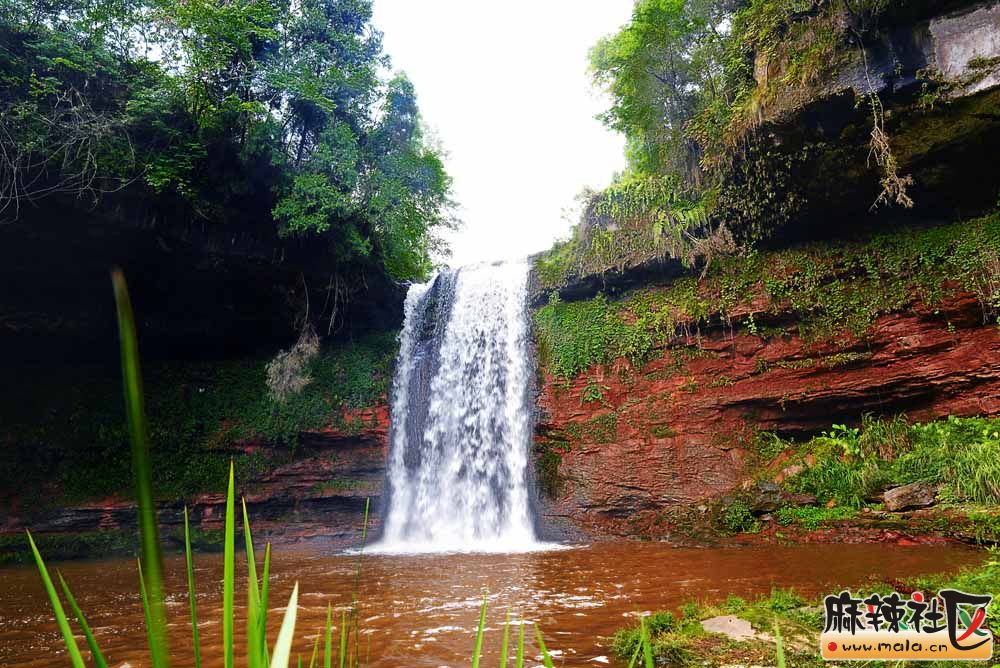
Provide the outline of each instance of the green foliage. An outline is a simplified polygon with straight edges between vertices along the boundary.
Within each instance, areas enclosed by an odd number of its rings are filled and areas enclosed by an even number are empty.
[[[798,525],[807,530],[817,530],[824,522],[831,521],[850,519],[856,516],[856,510],[845,506],[836,506],[831,508],[811,506],[803,507],[797,507],[785,506],[776,511],[775,515],[779,523],[783,525]]]
[[[163,564],[158,523],[152,485],[149,432],[145,410],[145,401],[133,309],[124,277],[120,270],[113,270],[112,277],[117,313],[120,344],[124,401],[131,449],[133,488],[136,499],[141,550],[139,573],[147,624],[152,665],[156,668],[166,668],[169,664],[165,594],[163,582]],[[143,564],[145,564],[147,586],[143,582]],[[230,487],[232,484],[232,463],[230,469]]]
[[[607,90],[612,100],[612,107],[601,116],[607,125],[626,134],[629,140],[628,155],[633,169],[647,173],[687,173],[695,168],[697,157],[693,156],[684,129],[685,124],[710,97],[723,89],[725,73],[722,67],[725,38],[715,29],[729,13],[731,3],[702,0],[642,0],[634,5],[631,21],[617,33],[602,40],[591,50],[591,65],[595,82]]]
[[[723,506],[718,513],[717,522],[722,531],[729,534],[748,533],[755,533],[760,530],[761,524],[752,514],[749,505],[743,500],[737,499]]]
[[[134,554],[138,546],[137,536],[130,532],[112,530],[70,533],[46,533],[35,535],[34,539],[40,551],[50,557],[62,560],[89,557],[96,555],[117,556]],[[31,563],[32,558],[31,553],[24,550],[24,536],[13,534],[0,535],[0,565]]]
[[[154,491],[159,498],[178,498],[218,488],[225,477],[234,444],[253,440],[287,447],[235,453],[236,474],[248,480],[288,458],[300,431],[333,426],[351,434],[366,425],[344,418],[343,409],[373,406],[387,396],[397,343],[394,332],[385,332],[323,350],[308,366],[312,381],[285,402],[274,402],[266,386],[265,360],[210,362],[155,362],[145,368]],[[0,402],[0,414],[10,445],[0,453],[5,462],[0,476],[30,476],[42,483],[55,481],[56,495],[47,495],[48,504],[103,497],[110,490],[130,489],[130,467],[119,381],[104,369],[84,368],[35,372],[36,383],[16,389],[18,399]],[[12,479],[3,485],[4,489],[17,489]]]
[[[817,83],[832,78],[850,59],[857,59],[858,47],[871,39],[878,26],[878,18],[890,8],[906,5],[900,0],[825,2],[815,0],[641,0],[635,4],[631,20],[617,32],[599,41],[590,54],[594,82],[608,93],[612,106],[600,117],[609,127],[626,134],[629,167],[622,181],[647,178],[673,181],[676,189],[700,204],[701,215],[724,223],[740,242],[754,242],[765,238],[775,229],[790,222],[805,202],[798,186],[793,184],[796,167],[822,146],[782,148],[756,131],[764,118],[802,106],[814,96]],[[901,183],[907,182],[884,159],[894,160],[889,152],[875,151],[876,162]],[[875,115],[876,129],[882,133],[881,111]]]
[[[1000,214],[994,213],[982,218],[933,228],[907,229],[872,237],[866,241],[819,244],[716,262],[704,279],[681,278],[665,288],[639,290],[613,303],[602,295],[588,301],[564,302],[554,295],[534,316],[543,366],[557,376],[569,379],[596,364],[607,364],[621,357],[640,367],[660,348],[674,344],[678,335],[688,335],[702,325],[732,322],[731,314],[758,310],[763,296],[765,314],[796,317],[798,333],[808,340],[833,340],[848,343],[864,337],[879,316],[920,306],[933,307],[960,288],[977,296],[986,318],[996,317],[1000,289]],[[828,366],[852,363],[859,353],[848,351],[815,361]]]
[[[735,250],[728,228],[709,225],[706,200],[693,198],[675,178],[655,176],[646,177],[630,176],[620,179],[599,194],[584,190],[581,220],[569,240],[557,243],[552,249],[535,259],[535,269],[541,288],[546,289],[559,287],[574,277],[607,272],[666,258],[678,259],[684,266],[691,267],[700,262],[709,264],[713,257]]]
[[[612,639],[611,652],[617,657],[623,660],[627,660],[632,657],[640,647],[641,639],[641,628],[637,625],[633,627],[624,628],[617,630]],[[678,627],[673,613],[660,611],[648,616],[643,620],[648,633],[653,639],[662,634],[674,631]]]
[[[401,74],[386,82],[380,74],[389,63],[382,50],[381,35],[371,24],[371,0],[234,0],[177,0],[86,3],[64,0],[46,4],[46,15],[39,14],[37,2],[11,0],[1,13],[0,106],[4,129],[0,144],[0,215],[15,220],[25,205],[54,195],[96,206],[106,193],[124,191],[152,211],[171,210],[161,224],[186,230],[193,220],[223,226],[231,233],[306,238],[329,251],[345,277],[354,278],[373,268],[400,279],[424,278],[432,268],[431,253],[445,250],[437,232],[452,225],[449,181],[438,150],[423,139],[413,85]]]
[[[730,595],[722,604],[688,602],[684,607],[684,618],[673,628],[651,634],[653,650],[659,665],[679,666],[726,665],[746,664],[751,656],[771,656],[763,661],[778,666],[782,660],[793,666],[824,666],[815,647],[815,639],[823,627],[822,601],[817,598],[808,600],[789,589],[773,589],[770,595],[747,600]],[[953,589],[970,592],[992,593],[1000,590],[1000,555],[995,548],[986,553],[982,565],[965,568],[958,573],[929,575],[906,580],[903,586],[925,592]],[[781,643],[751,639],[736,641],[704,633],[700,621],[719,615],[734,615],[749,622],[757,631],[770,633],[776,641],[780,633]],[[615,633],[614,639],[631,639],[639,633],[637,628],[624,628]],[[611,647],[617,659],[627,662],[632,655],[620,652],[617,643]],[[838,591],[843,588],[857,589],[859,583],[841,583],[830,587],[830,591]],[[988,616],[987,624],[995,634],[1000,629],[1000,621]],[[650,619],[670,613],[652,613]],[[874,585],[881,590],[889,589],[889,585]],[[869,589],[872,583],[863,583],[864,588]],[[948,661],[932,664],[946,666]],[[899,585],[894,583],[890,588],[899,589]],[[869,662],[862,665],[875,665],[879,662]]]
[[[1000,448],[1000,418],[950,418],[924,424],[907,425],[901,416],[889,419],[866,416],[860,428],[848,428],[840,424],[832,431],[798,446],[791,443],[783,444],[803,456],[811,453],[816,463],[783,483],[789,491],[813,494],[821,505],[831,501],[846,508],[861,508],[887,487],[925,481],[939,486],[939,497],[946,502],[991,505],[1000,502],[997,465]],[[778,518],[803,524],[837,518],[838,508],[833,508],[829,517],[824,516],[822,509],[784,509]]]

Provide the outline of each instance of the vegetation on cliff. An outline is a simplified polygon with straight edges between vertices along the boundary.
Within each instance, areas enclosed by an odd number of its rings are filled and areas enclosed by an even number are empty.
[[[629,23],[594,46],[590,58],[595,83],[611,95],[611,107],[599,118],[627,137],[628,168],[603,192],[584,191],[580,222],[570,238],[536,260],[537,281],[543,289],[559,288],[576,278],[672,258],[687,266],[708,264],[719,255],[752,249],[782,230],[808,227],[802,213],[836,216],[838,207],[863,216],[866,207],[857,202],[827,201],[825,214],[814,208],[824,196],[810,181],[833,182],[825,195],[835,199],[842,182],[853,183],[852,196],[867,200],[872,210],[913,207],[911,158],[949,133],[941,129],[952,94],[968,84],[945,81],[930,68],[907,62],[886,37],[892,30],[910,27],[934,15],[930,6],[891,0],[639,0]],[[812,110],[821,128],[813,135],[807,129],[814,120],[793,120],[803,128],[785,133],[773,128],[824,96],[853,90],[853,110]],[[884,88],[900,99],[892,101],[927,126],[896,138],[890,134],[900,129],[899,113],[887,112]],[[996,71],[997,63],[988,58],[969,60],[969,77],[978,80]],[[960,210],[960,202],[950,202],[952,211]]]
[[[91,3],[67,0],[45,3],[16,0],[0,8],[0,125],[0,217],[7,223],[54,201],[87,212],[100,205],[109,217],[156,222],[160,231],[208,225],[230,236],[249,229],[264,237],[305,239],[337,266],[341,280],[352,281],[367,267],[400,278],[419,278],[432,269],[432,254],[442,248],[436,233],[451,224],[449,188],[440,153],[423,138],[414,88],[402,73],[386,81],[388,58],[382,51],[381,34],[371,25],[371,0],[243,1],[228,3],[164,0]],[[87,213],[93,225],[101,216]]]
[[[935,486],[940,501],[953,504],[1000,505],[1000,418],[951,418],[941,421],[909,425],[900,415],[893,419],[880,419],[866,415],[860,427],[852,428],[841,425],[804,443],[794,444],[773,436],[759,440],[759,448],[767,461],[772,454],[791,453],[788,466],[801,463],[802,470],[784,481],[785,488],[792,492],[811,494],[820,503],[859,508],[878,501],[879,493],[887,488],[921,482]]]
[[[267,360],[180,362],[153,361],[146,365],[146,386],[156,495],[162,498],[180,498],[203,491],[220,489],[231,456],[244,480],[263,472],[293,454],[301,430],[333,428],[349,433],[367,426],[349,417],[350,410],[379,404],[387,394],[397,345],[394,331],[321,350],[301,372],[308,380],[298,392],[278,401],[267,386]],[[20,494],[30,489],[45,491],[45,503],[63,503],[103,497],[114,491],[128,489],[131,469],[121,403],[120,377],[96,368],[39,371],[34,383],[16,388],[18,396],[0,403],[0,420],[5,425],[1,488]]]
[[[600,295],[590,300],[563,302],[556,295],[534,315],[543,367],[559,378],[570,379],[597,364],[608,364],[623,357],[636,369],[670,343],[696,343],[700,329],[710,326],[736,328],[761,336],[795,333],[809,340],[842,340],[846,342],[862,338],[880,315],[919,308],[933,310],[940,300],[958,290],[975,294],[981,303],[984,319],[995,319],[1000,303],[1000,214],[994,213],[983,218],[932,228],[918,228],[877,235],[865,241],[825,243],[716,261],[704,278],[684,277],[664,288],[642,288],[614,301]]]

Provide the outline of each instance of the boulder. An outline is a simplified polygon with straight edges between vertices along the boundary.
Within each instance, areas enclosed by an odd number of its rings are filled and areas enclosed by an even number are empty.
[[[783,498],[784,504],[798,507],[815,505],[817,500],[814,495],[803,493],[784,493]]]
[[[910,509],[930,506],[934,504],[937,490],[935,486],[926,482],[917,482],[887,490],[882,496],[887,510],[894,512]]]
[[[780,486],[772,482],[764,481],[758,481],[751,488],[749,492],[749,504],[751,511],[755,514],[761,514],[773,512],[781,506],[783,501],[783,495]]]
[[[734,641],[757,640],[773,641],[773,637],[766,633],[756,631],[749,622],[734,615],[724,615],[702,620],[701,625],[706,632],[721,634]]]

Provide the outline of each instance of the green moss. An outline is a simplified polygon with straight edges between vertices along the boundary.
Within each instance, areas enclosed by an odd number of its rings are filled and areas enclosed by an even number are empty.
[[[319,495],[329,495],[356,490],[364,486],[366,482],[359,480],[333,480],[316,484],[310,490],[312,494]]]
[[[667,425],[652,425],[650,428],[650,434],[656,438],[674,438],[678,433]]]
[[[705,255],[689,232],[703,229],[707,222],[705,201],[689,198],[676,178],[665,176],[629,176],[616,182],[601,192],[591,194],[585,203],[580,225],[575,227],[571,238],[557,243],[553,248],[534,259],[534,270],[540,289],[551,289],[561,287],[574,277],[603,273],[668,257],[676,259],[689,266]]]
[[[562,459],[562,452],[556,447],[543,447],[536,457],[536,468],[537,480],[540,491],[547,497],[551,499],[557,499],[562,493],[564,481],[559,471]]]
[[[977,543],[984,544],[996,544],[1000,543],[1000,514],[994,508],[988,511],[984,510],[975,510],[968,513],[966,517],[967,525],[966,531],[971,534]]]
[[[591,442],[596,443],[611,443],[616,439],[618,423],[618,414],[613,411],[597,416],[584,423],[583,435]]]
[[[932,308],[958,289],[976,294],[986,317],[994,318],[1000,307],[1000,213],[982,218],[928,229],[907,229],[858,242],[819,244],[717,262],[704,279],[682,278],[663,289],[644,289],[612,302],[602,295],[587,301],[564,302],[555,297],[534,315],[543,366],[560,378],[571,378],[593,366],[625,358],[636,368],[646,363],[661,349],[675,344],[679,338],[698,334],[699,327],[731,323],[731,314],[741,310],[754,312],[763,296],[764,310],[758,315],[795,317],[798,333],[809,341],[839,341],[846,344],[864,338],[879,316],[904,311],[921,304]],[[866,352],[846,351],[800,364],[838,366],[864,360]]]

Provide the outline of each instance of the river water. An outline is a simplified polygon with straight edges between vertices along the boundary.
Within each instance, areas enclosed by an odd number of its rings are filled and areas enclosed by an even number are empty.
[[[661,543],[609,542],[565,549],[511,554],[478,554],[364,555],[360,584],[361,657],[374,667],[428,667],[469,665],[483,592],[490,598],[483,665],[497,665],[502,621],[508,606],[512,617],[539,624],[559,666],[617,665],[609,657],[608,636],[640,612],[676,608],[690,599],[721,602],[730,594],[745,596],[769,593],[772,587],[792,587],[809,596],[874,579],[897,578],[950,570],[982,561],[984,553],[951,546],[833,545],[770,546],[765,548],[677,549]],[[111,666],[149,666],[134,560],[123,559],[49,564],[62,570],[87,616]],[[296,580],[301,585],[293,660],[301,652],[306,666],[329,603],[337,610],[349,604],[358,556],[278,547],[272,566],[270,636],[273,643],[283,607]],[[32,567],[0,568],[0,666],[65,666],[69,664],[36,570]],[[221,555],[196,555],[196,573],[204,667],[221,667]],[[174,666],[193,666],[183,557],[173,556],[166,562]],[[237,582],[237,634],[242,632],[246,588]],[[242,665],[244,641],[237,635],[237,665]],[[238,554],[237,578],[246,572]],[[534,641],[528,654],[536,655]]]

